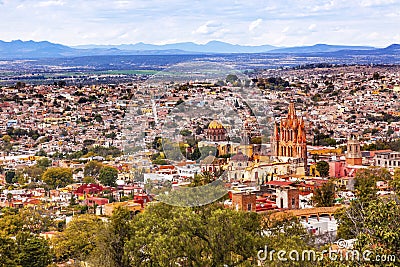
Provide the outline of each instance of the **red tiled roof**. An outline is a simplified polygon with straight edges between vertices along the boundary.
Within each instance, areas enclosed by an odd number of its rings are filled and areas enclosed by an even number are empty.
[[[293,184],[293,182],[283,181],[270,181],[266,184],[268,185],[281,186],[288,186]]]
[[[175,166],[171,165],[160,165],[159,168],[160,170],[165,169],[175,169]]]

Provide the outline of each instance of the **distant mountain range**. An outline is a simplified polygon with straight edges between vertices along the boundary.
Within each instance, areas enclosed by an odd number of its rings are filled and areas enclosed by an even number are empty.
[[[18,40],[9,42],[0,41],[0,58],[8,59],[9,58],[33,58],[56,57],[60,57],[64,56],[73,55],[76,49],[71,48],[63,45],[51,43],[46,41],[39,42],[29,41],[25,41]]]
[[[317,45],[309,46],[292,47],[286,48],[281,48],[275,49],[269,52],[278,53],[319,53],[334,52],[344,50],[371,50],[376,49],[375,47],[365,46],[351,46],[335,45],[319,44],[315,44]]]
[[[141,43],[118,45],[90,45],[71,47],[44,41],[41,42],[16,40],[9,42],[0,41],[0,58],[5,59],[20,59],[53,58],[106,55],[170,55],[205,54],[221,54],[244,53],[293,54],[334,53],[361,54],[365,55],[366,53],[377,54],[400,53],[400,45],[394,44],[384,48],[378,48],[367,46],[348,46],[336,45],[318,44],[311,46],[289,47],[277,47],[269,45],[251,46],[235,45],[218,41],[212,41],[205,44],[197,44],[189,42],[161,45],[157,45]]]
[[[252,46],[233,45],[228,43],[217,41],[211,41],[205,44],[197,44],[189,42],[161,45],[156,45],[141,43],[126,45],[119,45],[115,46],[109,45],[87,45],[74,47],[81,49],[113,49],[136,51],[154,51],[177,50],[188,52],[205,53],[278,53],[308,53],[329,52],[333,52],[341,50],[370,50],[375,49],[375,47],[365,46],[348,46],[336,45],[318,44],[311,46],[289,47],[283,47],[283,48],[270,45]]]
[[[235,45],[223,42],[217,41],[211,41],[205,44],[198,44],[191,42],[187,42],[171,44],[161,45],[146,44],[141,42],[139,43],[133,44],[115,45],[117,46],[109,45],[87,45],[74,47],[81,49],[110,49],[115,48],[120,50],[141,51],[157,51],[174,50],[178,50],[187,52],[206,53],[261,53],[270,51],[276,49],[277,47],[269,45],[253,46],[249,46]]]

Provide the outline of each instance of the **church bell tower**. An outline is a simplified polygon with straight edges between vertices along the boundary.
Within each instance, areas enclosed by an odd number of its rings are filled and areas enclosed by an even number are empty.
[[[349,138],[347,143],[346,162],[349,165],[362,165],[362,158],[360,142],[353,137],[354,138]]]

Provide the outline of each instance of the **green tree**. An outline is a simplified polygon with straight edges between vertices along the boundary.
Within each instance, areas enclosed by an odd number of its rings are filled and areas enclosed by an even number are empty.
[[[52,212],[42,207],[37,206],[34,208],[26,208],[19,210],[18,215],[23,223],[23,227],[19,230],[26,232],[37,234],[53,230],[56,230],[56,222],[51,218]]]
[[[44,170],[45,170],[52,165],[52,160],[49,160],[51,159],[45,157],[45,158],[38,159],[36,162],[36,166]]]
[[[154,159],[156,160],[152,160],[152,164],[157,165],[168,165],[168,162],[164,159]]]
[[[5,175],[5,179],[6,183],[10,183],[9,184],[17,182],[16,181],[16,174],[14,170],[9,170],[11,171],[7,171]]]
[[[356,238],[355,250],[364,251],[369,250],[375,255],[396,255],[396,261],[391,263],[386,261],[385,265],[378,262],[370,262],[369,266],[399,266],[400,262],[400,235],[398,230],[400,226],[400,208],[396,201],[390,199],[374,199],[366,201],[357,200],[352,202],[349,208],[344,208],[337,212],[335,216],[338,220],[338,234],[340,238]]]
[[[315,93],[317,94],[313,95],[311,99],[313,100],[311,101],[317,102],[322,100],[322,98],[320,94],[319,93]]]
[[[16,236],[16,241],[18,249],[18,253],[17,260],[20,265],[24,267],[44,267],[48,266],[51,262],[52,256],[50,252],[50,248],[48,242],[44,239],[36,236],[29,233],[22,233]]]
[[[336,140],[332,138],[324,138],[321,143],[321,145],[334,146],[336,145]]]
[[[328,177],[329,175],[329,163],[325,161],[319,161],[316,166],[316,169],[319,173],[321,177]]]
[[[94,161],[89,161],[89,162],[85,164],[84,169],[84,175],[87,176],[91,176],[95,178],[97,178],[99,175],[100,171],[103,166],[104,165],[100,162],[93,160]]]
[[[170,187],[166,187],[168,194],[157,194],[157,199],[166,203],[173,205],[185,207],[189,207],[195,205],[205,205],[213,201],[221,200],[226,196],[228,192],[225,187],[223,182],[220,180],[216,180],[211,183],[204,183],[206,182],[200,175],[200,179],[197,181],[193,181],[190,187],[184,188],[181,190],[170,190]],[[202,186],[193,186],[197,184],[198,185],[204,185]],[[152,192],[157,191],[153,190]]]
[[[193,160],[197,161],[196,160],[200,159],[201,155],[199,148],[196,146],[193,151],[188,157],[189,160]]]
[[[29,178],[34,182],[36,182],[40,180],[43,174],[45,167],[44,169],[38,166],[27,166],[29,167],[25,167],[22,171],[23,175],[25,175]]]
[[[253,144],[262,144],[262,137],[253,137],[252,139],[251,137],[250,143]]]
[[[152,147],[153,149],[157,149],[159,151],[163,150],[162,149],[162,138],[160,136],[156,136],[158,137],[155,137],[152,143]]]
[[[192,132],[191,131],[187,129],[184,129],[180,131],[180,135],[181,135],[186,137],[192,135]]]
[[[214,180],[215,180],[213,176],[210,172],[206,171],[207,172],[202,172],[204,173],[194,175],[193,182],[192,180],[191,186],[197,187],[198,186],[202,186],[210,183]]]
[[[99,175],[99,180],[103,185],[110,186],[116,186],[116,181],[118,177],[118,170],[115,168],[109,166],[105,166],[101,168]]]
[[[205,260],[205,263],[210,266],[220,266],[225,265],[232,266],[239,265],[243,263],[246,265],[254,265],[256,261],[255,253],[259,247],[263,245],[264,242],[260,232],[262,228],[262,218],[255,213],[239,212],[233,211],[229,209],[212,209],[206,219],[206,223],[207,227],[205,231],[205,235],[207,238],[208,244],[204,246],[208,249],[209,260]]]
[[[131,239],[133,233],[131,223],[131,212],[127,209],[123,207],[119,207],[114,210],[109,222],[106,226],[105,230],[98,234],[96,242],[96,247],[90,256],[90,261],[94,266],[105,267],[127,267],[131,266],[128,251],[126,247],[127,242]]]
[[[374,255],[396,255],[396,262],[387,264],[385,266],[400,266],[400,234],[398,230],[400,226],[400,206],[393,200],[389,200],[379,199],[371,201],[365,210],[361,210],[362,218],[350,218],[354,220],[360,219],[358,226],[360,230],[357,234],[356,250],[364,251],[369,250],[373,252]],[[375,263],[375,266],[383,266],[379,263]]]
[[[192,208],[172,206],[161,203],[155,203],[146,207],[146,212],[133,216],[127,208],[117,208],[108,222],[104,223],[94,215],[82,215],[73,218],[64,231],[50,241],[57,261],[61,262],[71,258],[80,261],[85,261],[94,266],[104,267],[153,266],[227,266],[254,266],[258,264],[258,255],[260,250],[267,246],[269,251],[273,250],[278,251],[282,249],[289,251],[294,249],[300,251],[310,248],[312,240],[300,223],[297,218],[289,215],[276,216],[272,214],[262,215],[252,212],[243,212],[225,208],[221,205],[215,204]],[[263,266],[315,266],[315,262],[280,261],[276,258],[263,262]],[[0,246],[5,246],[5,241]]]
[[[217,152],[217,149],[215,147],[211,146],[204,146],[200,148],[199,147],[200,154],[201,152],[201,157],[198,159],[202,160],[208,156],[211,155],[216,156]]]
[[[240,79],[236,76],[238,75],[233,74],[229,74],[228,76],[227,74],[226,81],[226,82],[231,83],[233,83],[239,80]]]
[[[320,188],[315,189],[314,194],[312,198],[312,200],[317,207],[329,207],[333,206],[335,197],[335,184],[331,181],[329,181],[329,182],[325,184]]]
[[[23,226],[23,222],[20,217],[17,210],[12,209],[8,208],[3,210],[3,214],[1,218],[0,219],[0,234],[6,236],[14,236],[21,230]]]
[[[376,181],[390,181],[392,177],[388,170],[384,168],[374,167],[369,167],[369,168],[358,170],[355,177],[355,183],[354,185],[355,189],[356,197],[362,201],[366,201],[377,198],[376,194],[378,190],[376,186]]]
[[[102,116],[99,114],[95,114],[94,119],[98,122],[103,122]]]
[[[74,194],[72,192],[71,195],[69,206],[70,204],[70,206],[74,206],[77,205],[76,199]]]
[[[0,233],[10,236],[14,236],[22,232],[27,232],[37,234],[47,231],[54,230],[56,229],[56,225],[54,221],[50,216],[50,212],[46,210],[39,207],[37,207],[34,209],[26,208],[18,210],[9,209],[4,211],[2,216],[0,219]]]
[[[34,155],[38,156],[47,157],[47,152],[46,154],[45,150],[41,149]]]
[[[65,230],[51,240],[52,247],[57,261],[64,261],[70,259],[74,259],[82,261],[87,259],[89,255],[95,247],[95,243],[97,238],[98,233],[102,232],[104,229],[104,225],[102,221],[98,217],[94,215],[85,214],[83,215],[75,216],[70,223],[68,223]]]
[[[92,183],[92,184],[96,183],[96,180],[91,176],[85,176],[82,181],[84,183],[88,184]]]
[[[180,149],[180,147],[178,143],[176,143],[169,139],[163,139],[162,142],[162,146],[163,152],[166,158],[170,160],[174,160],[178,161],[183,159],[184,157]]]
[[[143,182],[144,182],[144,169],[138,169],[140,170],[135,170],[133,174],[134,178],[134,181]]]
[[[357,198],[356,200],[352,201],[350,207],[340,209],[334,217],[338,219],[338,236],[344,238],[356,238],[357,235],[363,231],[365,216],[369,212],[371,203],[374,205],[381,202],[376,193],[378,190],[376,186],[377,181],[389,181],[395,192],[398,190],[398,181],[400,172],[395,170],[395,175],[393,180],[391,180],[391,175],[387,169],[376,167],[371,167],[359,170],[356,174],[355,179],[355,194]],[[378,217],[378,214],[373,215]]]
[[[312,247],[313,243],[313,238],[305,229],[300,223],[298,218],[289,214],[282,214],[276,217],[273,213],[265,215],[264,219],[263,230],[269,234],[264,239],[264,245],[268,250],[269,252],[273,250],[276,251],[283,250],[289,252],[294,250],[299,252],[310,249],[316,249]],[[271,260],[268,254],[263,253],[258,256],[267,257],[262,266],[269,267],[280,267],[285,266],[290,267],[294,266],[299,267],[304,267],[315,266],[315,262],[310,261],[294,260],[282,261],[277,258],[277,254]]]
[[[261,231],[262,217],[255,213],[237,212],[229,209],[225,209],[216,205],[211,205],[194,209],[175,207],[159,203],[149,206],[145,212],[136,216],[132,225],[134,233],[127,246],[130,256],[132,266],[170,266],[178,264],[185,266],[221,266],[225,264],[229,266],[236,266],[241,264],[245,266],[253,266],[256,262],[257,249],[263,246]]]
[[[10,193],[7,193],[6,199],[7,197],[7,202],[9,202],[10,203],[13,199],[13,194],[9,192]]]
[[[73,179],[72,170],[69,168],[55,167],[51,167],[53,168],[49,168],[43,173],[42,178],[43,182],[44,182],[52,188],[57,188],[64,187],[69,184],[73,183]]]
[[[4,135],[2,138],[2,144],[1,149],[4,153],[4,155],[9,155],[10,151],[12,150],[11,137],[8,135]]]
[[[393,180],[390,183],[390,185],[395,193],[396,193],[399,198],[400,194],[400,168],[396,168],[394,172]]]
[[[17,256],[16,258],[17,252],[17,248],[16,244],[14,240],[8,237],[1,235],[0,236],[0,266],[14,267],[18,267],[17,260]]]
[[[11,142],[11,137],[9,135],[5,135],[2,137],[2,141],[6,143],[7,141],[7,143]]]

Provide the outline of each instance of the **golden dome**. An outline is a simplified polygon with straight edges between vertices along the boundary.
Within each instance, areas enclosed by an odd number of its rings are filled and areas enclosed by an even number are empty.
[[[208,127],[208,129],[222,129],[224,128],[222,124],[219,122],[215,120],[214,120],[212,121],[211,121]]]

